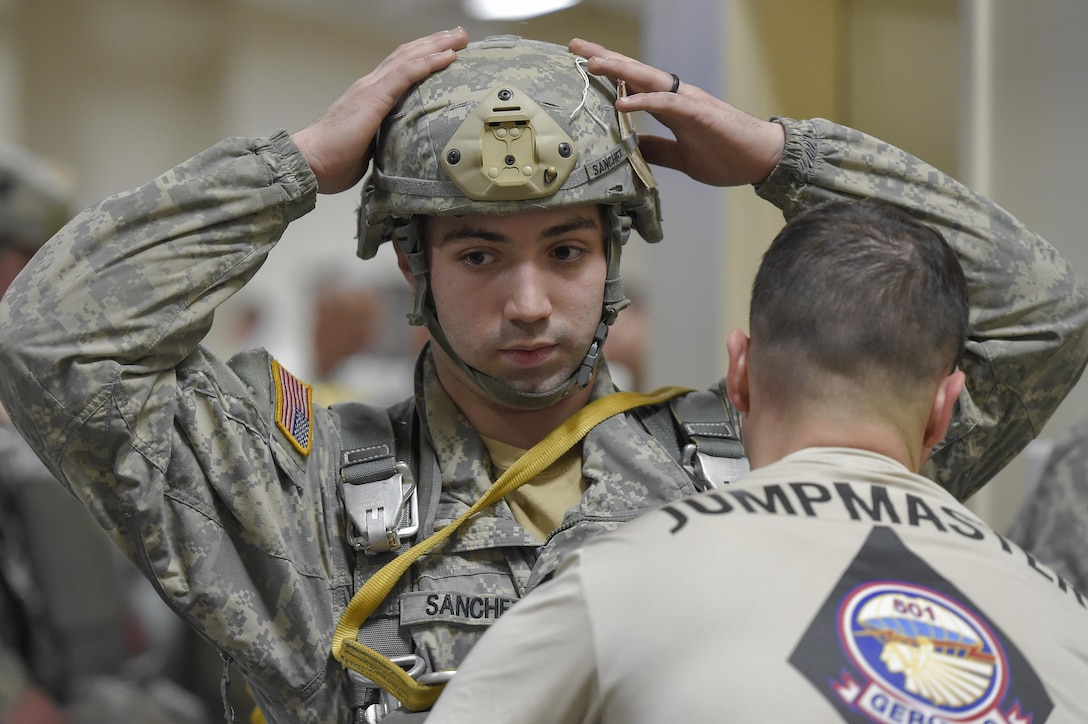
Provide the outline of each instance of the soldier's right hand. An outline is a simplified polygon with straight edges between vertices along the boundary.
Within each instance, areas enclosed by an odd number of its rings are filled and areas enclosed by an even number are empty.
[[[382,121],[402,94],[413,84],[433,72],[448,66],[456,57],[455,51],[464,48],[468,41],[467,31],[459,27],[433,34],[402,45],[386,58],[370,73],[354,82],[347,91],[307,127],[292,134],[292,138],[307,160],[317,179],[319,193],[336,193],[352,187],[362,178],[369,162],[370,149]]]

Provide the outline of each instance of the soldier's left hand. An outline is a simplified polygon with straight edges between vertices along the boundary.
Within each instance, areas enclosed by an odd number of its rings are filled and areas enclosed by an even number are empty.
[[[649,134],[639,134],[639,148],[648,162],[678,170],[701,182],[717,186],[731,186],[760,183],[767,177],[781,158],[785,140],[783,128],[778,124],[758,119],[688,83],[680,83],[676,92],[671,92],[674,81],[672,74],[610,50],[596,43],[576,38],[569,42],[571,52],[588,58],[588,71],[626,84],[628,96],[617,100],[617,109],[624,112],[648,111],[674,134],[675,139]]]

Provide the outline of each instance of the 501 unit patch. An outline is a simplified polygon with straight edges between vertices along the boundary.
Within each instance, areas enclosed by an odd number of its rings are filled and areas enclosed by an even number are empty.
[[[906,547],[890,527],[875,526],[860,550],[820,608],[790,657],[790,663],[812,683],[848,722],[892,724],[1043,724],[1054,707],[1036,672],[1009,637],[949,581]]]

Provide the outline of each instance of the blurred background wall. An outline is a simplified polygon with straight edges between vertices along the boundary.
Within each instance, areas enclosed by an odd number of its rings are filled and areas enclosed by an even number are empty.
[[[1081,220],[1085,152],[1078,142],[1088,103],[1088,4],[1081,0],[675,0],[585,0],[574,8],[519,22],[473,22],[453,0],[0,0],[0,137],[66,163],[76,179],[80,206],[140,184],[227,135],[263,135],[302,127],[400,43],[441,28],[463,24],[474,38],[505,31],[561,43],[578,34],[670,70],[758,116],[827,117],[889,140],[988,194],[1049,239],[1080,268],[1088,273],[1088,251]],[[783,222],[778,212],[746,189],[714,190],[661,170],[666,240],[652,247],[633,239],[626,252],[625,275],[646,304],[649,340],[642,385],[709,385],[726,370],[724,341],[730,326],[746,327],[749,285],[763,249]],[[320,199],[315,212],[291,226],[263,272],[220,313],[210,343],[223,352],[261,343],[304,377],[313,369],[310,297],[333,274],[376,285],[398,280],[390,253],[366,264],[354,259],[356,191]],[[1020,501],[1044,445],[1087,409],[1082,383],[1032,447],[971,503],[995,527],[1002,530]]]

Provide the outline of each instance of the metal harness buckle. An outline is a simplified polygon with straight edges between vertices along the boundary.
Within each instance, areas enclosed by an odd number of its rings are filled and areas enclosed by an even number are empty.
[[[373,681],[352,669],[348,669],[348,674],[358,697],[363,690],[376,690],[380,693],[378,702],[367,705],[364,712],[364,721],[368,724],[378,724],[387,714],[401,706],[399,701]],[[415,653],[406,655],[390,657],[390,661],[404,669],[409,676],[424,685],[435,685],[447,683],[456,674],[456,670],[446,670],[430,673],[427,661]]]
[[[699,452],[696,444],[690,443],[684,446],[681,454],[680,463],[693,478],[697,487],[701,492],[710,489],[723,487],[725,483],[731,482],[750,469],[746,458],[739,458],[723,457]]]
[[[399,707],[400,702],[374,682],[356,671],[349,669],[348,674],[357,692],[363,690],[379,690],[379,701],[366,707],[364,717],[366,724],[376,724],[391,711]],[[414,679],[418,679],[428,668],[427,662],[421,657],[415,654],[391,657],[390,661],[404,669],[408,675]]]
[[[418,504],[415,482],[407,465],[398,460],[394,466],[395,471],[391,476],[374,480],[343,484],[344,501],[351,528],[348,534],[348,540],[355,549],[370,554],[389,551],[399,547],[402,538],[414,535],[419,528]]]

